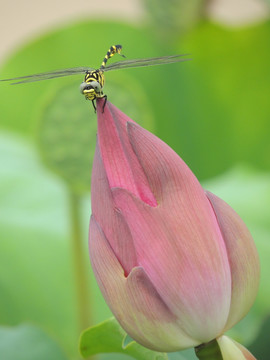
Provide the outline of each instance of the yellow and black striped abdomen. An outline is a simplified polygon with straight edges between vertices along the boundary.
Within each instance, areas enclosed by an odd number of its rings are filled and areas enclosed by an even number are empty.
[[[110,58],[116,54],[116,53],[120,54],[122,49],[122,46],[120,45],[115,45],[111,46],[104,58],[100,68],[100,70],[104,69],[109,58]]]

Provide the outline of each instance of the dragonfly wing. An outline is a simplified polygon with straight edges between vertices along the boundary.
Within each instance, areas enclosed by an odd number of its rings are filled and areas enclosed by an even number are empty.
[[[85,73],[89,71],[95,70],[93,68],[85,67],[75,67],[77,68],[72,68],[60,70],[58,70],[51,72],[40,73],[36,74],[18,77],[0,80],[1,81],[6,81],[11,82],[11,85],[19,84],[38,81],[68,76]]]
[[[175,63],[190,60],[192,59],[187,58],[183,58],[183,56],[187,56],[189,54],[184,54],[180,55],[175,55],[160,57],[151,58],[139,59],[125,60],[118,62],[117,62],[110,64],[106,67],[105,67],[104,71],[108,71],[126,68],[132,68],[139,67],[152,66],[166,64]]]

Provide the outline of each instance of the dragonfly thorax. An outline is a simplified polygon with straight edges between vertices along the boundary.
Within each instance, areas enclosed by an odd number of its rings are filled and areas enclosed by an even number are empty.
[[[91,83],[90,82],[94,81],[98,82],[101,86],[102,89],[104,85],[104,75],[103,71],[99,70],[92,70],[94,71],[90,71],[86,72],[85,79],[83,80],[87,83]]]

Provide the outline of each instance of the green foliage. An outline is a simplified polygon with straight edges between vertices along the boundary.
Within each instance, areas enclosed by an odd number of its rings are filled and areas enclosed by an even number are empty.
[[[159,135],[181,155],[200,179],[211,177],[223,172],[239,162],[245,162],[262,169],[270,170],[270,144],[269,140],[270,124],[269,120],[270,116],[269,98],[270,88],[270,44],[268,40],[270,36],[270,22],[239,30],[230,30],[205,22],[180,38],[174,52],[189,52],[192,58],[190,62],[174,68],[174,83],[170,93],[170,97],[162,102],[156,101],[155,116],[158,120],[157,129]],[[159,68],[160,74],[159,78],[166,78],[166,72],[172,69]],[[162,119],[157,115],[166,108],[166,114]]]
[[[19,50],[5,65],[1,72],[1,78],[23,75],[78,66],[84,66],[99,67],[108,47],[115,43],[123,43],[123,51],[130,59],[134,57],[143,57],[158,54],[149,36],[142,30],[136,29],[130,26],[106,22],[86,22],[77,24],[58,30],[38,39]],[[79,75],[72,78],[63,78],[28,84],[11,86],[6,83],[1,83],[0,89],[1,103],[0,111],[1,127],[24,134],[32,135],[36,127],[37,116],[40,115],[40,109],[48,99],[52,99],[60,89],[59,86],[73,86],[75,110],[79,99],[82,107],[89,108],[90,103],[86,102],[79,91],[79,85],[83,80],[83,76]],[[146,121],[145,125],[149,127],[149,106],[144,96],[144,88],[134,76],[130,76],[128,71],[115,71],[105,77],[108,82],[114,85],[109,98],[112,102],[117,103],[115,99],[119,99],[120,104],[124,101],[126,109],[133,109],[135,114]],[[92,37],[89,43],[89,34],[98,33],[98,37]],[[65,116],[68,111],[62,110],[61,116]],[[134,40],[140,47],[136,46]],[[77,83],[73,80],[77,78]],[[115,90],[119,88],[119,93]],[[16,99],[16,107],[14,105]]]
[[[40,329],[32,325],[23,324],[16,327],[0,327],[0,358],[4,360],[67,360],[68,358],[54,341]]]
[[[151,21],[155,35],[159,37],[162,41],[171,43],[172,44],[180,34],[189,30],[193,28],[196,23],[200,21],[205,6],[205,2],[202,0],[188,0],[190,1],[180,0],[177,1],[173,0],[169,0],[165,1],[161,0],[144,0],[143,2],[145,7],[147,11],[151,15],[149,20]]]
[[[189,349],[179,352],[172,353],[168,353],[168,356],[169,360],[198,360],[198,359],[195,354],[195,350],[192,348],[190,349]]]
[[[85,192],[89,192],[91,182],[90,177],[95,148],[96,136],[96,126],[95,115],[92,109],[92,105],[89,101],[88,106],[83,106],[82,98],[74,95],[74,84],[58,87],[54,94],[46,101],[40,111],[40,121],[37,132],[38,145],[43,159],[47,166],[61,177],[72,191],[80,194]]]
[[[0,135],[0,160],[1,164],[0,175],[0,285],[0,323],[6,325],[14,325],[28,321],[37,324],[56,339],[69,357],[76,358],[78,345],[79,330],[78,319],[78,311],[70,235],[69,205],[66,189],[58,178],[50,174],[41,164],[34,148],[26,141],[17,136],[12,136],[6,133]],[[111,315],[93,279],[88,257],[87,241],[90,212],[89,195],[82,202],[80,207],[82,218],[83,237],[85,241],[83,246],[87,267],[87,282],[85,286],[90,294],[89,310],[93,313],[91,318],[93,323],[103,320]]]
[[[138,360],[168,360],[167,355],[162,353],[152,351],[143,347],[131,339],[127,335],[120,326],[114,318],[111,318],[98,325],[92,327],[84,331],[81,336],[80,341],[80,350],[83,357],[85,358],[89,356],[101,353],[119,353],[126,354]]]
[[[1,135],[1,170],[0,193],[1,200],[0,211],[1,215],[0,224],[1,231],[0,254],[0,286],[1,290],[0,303],[0,323],[8,325],[13,325],[20,322],[31,321],[41,326],[56,337],[62,345],[66,344],[67,352],[74,351],[73,339],[77,336],[76,311],[72,310],[76,307],[70,254],[67,213],[68,205],[66,198],[66,193],[58,179],[52,176],[39,164],[38,159],[31,146],[17,137],[13,138]]]
[[[261,360],[268,360],[269,358],[269,344],[270,324],[270,316],[268,316],[265,320],[257,336],[249,347],[249,351],[250,350],[252,354],[256,354],[256,357]]]

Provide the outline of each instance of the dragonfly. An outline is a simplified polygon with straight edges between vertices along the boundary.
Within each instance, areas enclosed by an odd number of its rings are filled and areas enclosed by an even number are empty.
[[[80,86],[80,90],[87,100],[91,100],[95,111],[96,111],[95,100],[104,97],[103,112],[105,107],[107,99],[107,95],[103,93],[103,89],[105,80],[104,73],[108,71],[130,68],[142,67],[167,64],[175,63],[190,60],[190,59],[184,57],[188,54],[173,55],[158,57],[124,60],[112,63],[107,66],[107,61],[116,54],[118,54],[125,58],[125,56],[121,53],[122,49],[122,45],[113,45],[108,50],[99,68],[95,69],[90,67],[77,67],[29,75],[0,80],[1,81],[8,81],[12,85],[22,84],[26,83],[57,78],[80,74],[85,74],[84,80]]]

